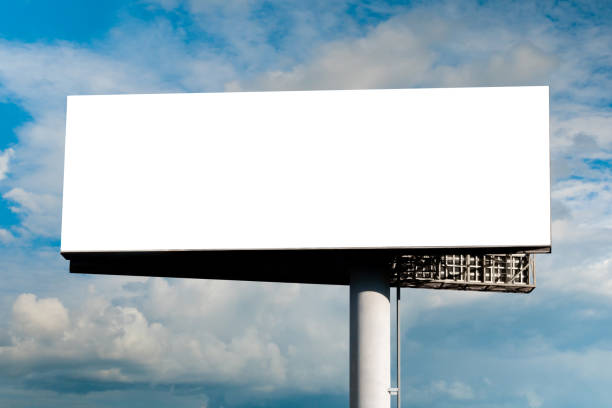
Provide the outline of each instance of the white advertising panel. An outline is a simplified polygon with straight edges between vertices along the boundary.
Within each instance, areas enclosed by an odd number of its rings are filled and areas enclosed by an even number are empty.
[[[61,248],[63,253],[86,252],[256,249],[439,248],[550,247],[549,115],[547,87],[505,87],[489,88],[418,89],[81,96],[68,96]]]

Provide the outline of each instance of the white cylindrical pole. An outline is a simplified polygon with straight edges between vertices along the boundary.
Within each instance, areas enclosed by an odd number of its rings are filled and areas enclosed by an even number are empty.
[[[367,262],[363,265],[356,266],[351,269],[350,282],[350,408],[390,408],[390,297],[389,274],[384,266]]]

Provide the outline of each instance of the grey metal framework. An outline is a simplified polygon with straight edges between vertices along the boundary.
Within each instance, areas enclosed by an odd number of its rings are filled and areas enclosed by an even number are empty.
[[[533,255],[529,254],[519,253],[517,254],[484,254],[472,255],[468,254],[450,255],[404,255],[396,257],[392,266],[393,273],[391,280],[391,286],[439,289],[529,293],[535,288],[535,264]]]

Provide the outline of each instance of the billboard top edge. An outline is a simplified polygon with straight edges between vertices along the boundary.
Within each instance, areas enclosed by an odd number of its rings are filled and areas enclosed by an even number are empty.
[[[456,87],[433,87],[411,88],[369,88],[347,89],[317,89],[295,90],[271,90],[223,91],[201,92],[165,92],[143,93],[122,93],[100,94],[75,94],[67,95],[67,99],[74,98],[101,97],[104,96],[155,96],[178,95],[197,95],[220,94],[248,94],[291,93],[315,93],[338,92],[382,92],[405,91],[412,91],[416,92],[423,91],[431,91],[442,90],[446,91],[453,90],[480,90],[503,89],[534,89],[539,88],[549,90],[549,85],[521,85],[519,86],[496,86]]]

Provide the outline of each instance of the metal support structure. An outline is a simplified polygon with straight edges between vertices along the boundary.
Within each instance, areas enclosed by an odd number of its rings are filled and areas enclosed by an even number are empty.
[[[396,384],[397,390],[397,408],[401,408],[401,342],[400,319],[400,309],[401,289],[399,285],[396,288],[396,353],[396,374],[397,380]]]
[[[532,255],[527,253],[494,254],[472,253],[442,254],[433,252],[429,254],[410,254],[395,256],[392,262],[385,256],[363,256],[352,260],[348,265],[350,280],[350,408],[390,408],[391,395],[396,396],[397,408],[401,408],[401,338],[400,311],[401,287],[410,287],[528,293],[535,289],[535,263]],[[391,387],[390,359],[391,343],[390,286],[396,286],[396,387]]]
[[[397,406],[395,407],[400,408],[401,406],[401,349],[400,338],[401,334],[400,325],[400,301],[401,297],[400,292],[401,289],[400,286],[396,286],[396,387],[389,388],[389,393],[394,396],[396,396]]]
[[[440,289],[526,293],[530,293],[535,287],[535,264],[533,255],[526,253],[492,254],[477,254],[462,253],[458,254],[424,254],[418,255],[412,254],[397,256],[393,263],[393,272],[391,282],[393,286]]]
[[[355,265],[350,271],[350,408],[390,408],[390,369],[391,365],[390,356],[391,347],[390,328],[390,290],[388,269],[382,264]]]

